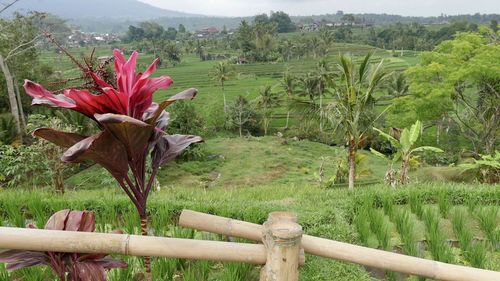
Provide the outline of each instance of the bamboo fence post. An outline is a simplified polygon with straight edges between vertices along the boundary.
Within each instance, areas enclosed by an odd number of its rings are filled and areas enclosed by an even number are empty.
[[[300,248],[301,246],[302,227],[297,224],[295,215],[291,213],[281,212],[274,212],[269,215],[268,219],[264,224],[264,228],[262,234],[262,239],[267,251],[267,260],[266,264],[261,271],[260,281],[298,281],[299,275]]]
[[[437,280],[460,281],[500,281],[500,272],[451,264],[404,255],[390,252],[307,235],[303,235],[301,241],[305,252],[314,255],[359,264],[371,267],[431,278]],[[264,227],[261,225],[198,212],[189,210],[184,210],[181,215],[179,221],[179,225],[199,230],[248,239],[256,241],[260,241],[259,235]]]

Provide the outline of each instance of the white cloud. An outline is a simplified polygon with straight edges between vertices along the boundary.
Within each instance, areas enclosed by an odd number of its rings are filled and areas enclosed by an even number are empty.
[[[153,5],[167,9],[176,10],[185,12],[210,15],[231,16],[251,16],[260,13],[267,13],[272,10],[274,11],[281,10],[293,15],[304,15],[334,13],[338,10],[342,10],[348,13],[381,13],[396,14],[414,16],[436,16],[442,13],[451,15],[458,14],[489,13],[500,13],[500,5],[498,0],[477,0],[473,1],[467,0],[250,0],[184,0],[180,1],[160,0],[139,0]]]

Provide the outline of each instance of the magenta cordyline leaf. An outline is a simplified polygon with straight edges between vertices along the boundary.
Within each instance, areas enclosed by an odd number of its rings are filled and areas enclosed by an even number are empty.
[[[60,276],[68,273],[68,281],[106,281],[106,270],[114,268],[122,268],[128,266],[124,261],[112,259],[105,254],[56,253],[54,252],[38,252],[30,251],[8,250],[10,251],[0,252],[0,263],[7,263],[6,269],[10,271],[38,265],[47,265],[52,267],[56,273]],[[66,209],[53,214],[45,225],[45,229],[55,230],[72,231],[93,232],[95,229],[95,216],[93,212],[83,211],[71,211]],[[61,268],[59,265],[64,265],[65,272],[60,272]],[[121,233],[121,231],[113,231],[113,233]],[[76,271],[76,276],[73,275]]]
[[[140,119],[145,111],[151,106],[153,93],[159,89],[167,89],[173,82],[171,78],[167,76],[163,76],[155,78],[148,78],[156,68],[157,60],[152,63],[144,73],[136,73],[135,71],[137,52],[133,52],[128,61],[125,61],[122,54],[119,50],[114,50],[115,62],[115,71],[117,78],[118,89],[115,89],[96,75],[94,72],[89,74],[100,87],[100,94],[93,94],[86,90],[70,89],[64,90],[63,94],[55,95],[38,84],[28,80],[25,81],[24,87],[28,95],[33,97],[33,105],[45,104],[53,106],[71,109],[79,112],[93,119],[95,114],[101,114],[110,113],[127,115],[137,119]]]

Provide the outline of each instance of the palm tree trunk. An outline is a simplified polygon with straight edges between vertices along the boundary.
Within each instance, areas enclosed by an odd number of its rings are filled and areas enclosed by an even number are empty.
[[[356,156],[356,148],[354,140],[350,139],[352,140],[349,141],[348,154],[349,175],[348,180],[349,190],[354,190],[355,171],[356,169],[355,154]]]
[[[20,136],[21,132],[21,124],[18,104],[15,91],[14,86],[13,78],[8,67],[8,66],[4,60],[3,56],[0,55],[0,67],[5,77],[7,88],[7,92],[9,100],[10,107],[12,115],[13,115],[16,126],[17,132]]]
[[[224,89],[224,85],[223,83],[221,87],[222,87],[223,100],[224,106],[224,114],[228,113],[227,112],[227,106],[226,97]]]
[[[288,129],[289,123],[290,111],[287,111],[286,123],[285,128],[286,129]]]
[[[409,172],[409,157],[404,157],[402,163],[400,177],[400,181],[401,185],[404,185],[408,183],[409,182],[409,178],[408,174]]]
[[[320,92],[320,106],[319,104],[320,110],[320,132],[323,133],[323,106],[322,108],[323,100],[323,96]]]

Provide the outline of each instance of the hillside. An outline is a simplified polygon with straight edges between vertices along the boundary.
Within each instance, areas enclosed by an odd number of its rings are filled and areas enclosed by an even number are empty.
[[[219,138],[206,139],[203,145],[205,156],[201,159],[173,163],[162,169],[157,177],[161,187],[223,188],[232,187],[255,187],[260,185],[291,186],[319,186],[318,171],[322,161],[324,161],[325,180],[335,175],[335,159],[345,157],[343,149],[305,140],[301,141],[288,139],[285,144],[281,138],[275,137],[229,138]],[[102,183],[100,180],[110,178],[105,171],[97,166],[93,167],[74,176],[68,180],[69,185],[76,188],[82,188],[106,185],[112,181]],[[359,168],[362,173],[359,179],[363,182],[372,181],[382,178],[386,167],[384,161],[372,156],[368,153],[360,152],[366,156]]]
[[[67,0],[24,0],[17,3],[9,9],[12,12],[16,11],[24,13],[34,11],[47,12],[66,19],[74,19],[95,18],[140,20],[163,17],[187,17],[196,15],[163,9],[135,0],[123,0],[119,1],[109,0],[72,0],[69,6]]]

